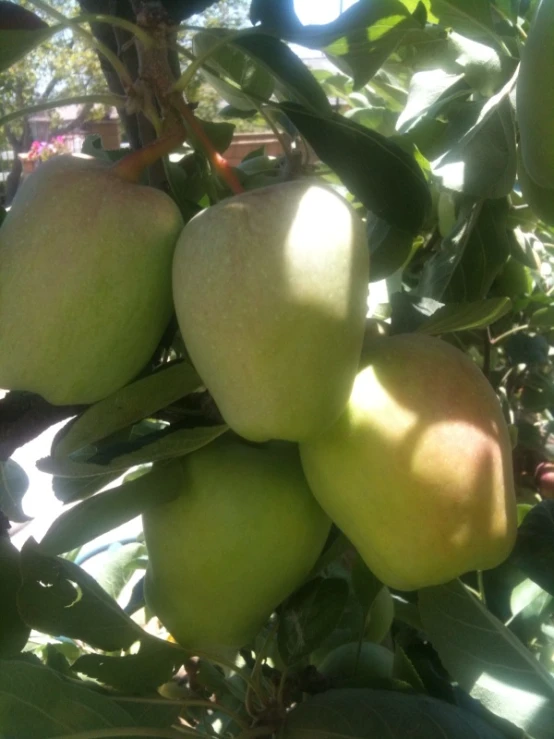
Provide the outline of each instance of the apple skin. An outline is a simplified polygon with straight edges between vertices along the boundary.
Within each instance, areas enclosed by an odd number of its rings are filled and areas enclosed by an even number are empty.
[[[149,561],[145,582],[145,601],[177,641],[185,648],[201,649],[215,655],[231,648],[240,648],[254,638],[276,607],[303,582],[322,550],[330,529],[330,522],[312,495],[304,478],[297,445],[275,441],[263,446],[251,445],[227,433],[207,446],[176,461],[182,472],[181,495],[176,499],[151,509],[143,515],[143,526]]]
[[[104,161],[62,155],[44,163],[23,183],[0,229],[0,388],[36,392],[55,405],[94,403],[131,381],[150,359],[172,314],[171,271],[173,251],[183,224],[177,205],[162,191],[121,180]]]
[[[392,651],[381,645],[368,641],[363,641],[361,645],[357,642],[348,642],[337,647],[329,653],[318,667],[318,671],[326,677],[333,681],[333,687],[364,687],[366,683],[379,679],[392,679],[393,671],[394,655]]]
[[[191,359],[229,426],[238,434],[252,441],[279,439],[294,441],[309,438],[337,419],[348,400],[360,357],[367,307],[369,258],[363,223],[347,202],[331,189],[311,180],[297,180],[261,188],[227,199],[197,215],[184,228],[176,249],[173,268],[174,303],[181,332]]]
[[[310,442],[300,445],[302,462],[311,489],[325,511],[344,532],[369,567],[385,585],[407,591],[444,583],[470,570],[494,568],[508,556],[515,541],[517,521],[509,432],[494,391],[470,357],[441,340],[416,333],[383,338],[374,341],[371,364],[358,374],[348,406],[337,423]]]

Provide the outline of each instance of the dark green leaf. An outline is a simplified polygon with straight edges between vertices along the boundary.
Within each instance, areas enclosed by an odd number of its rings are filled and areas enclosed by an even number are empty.
[[[333,24],[335,38],[329,43],[325,43],[327,38],[332,38],[331,34],[321,35],[313,32],[310,39],[310,29],[302,34],[307,38],[310,46],[324,44],[324,50],[328,57],[342,70],[348,73],[353,79],[353,89],[360,89],[375,75],[402,40],[408,30],[421,26],[408,12],[407,8],[398,0],[371,0],[371,2],[360,2],[350,8]]]
[[[81,153],[109,162],[116,162],[129,154],[129,148],[115,149],[104,149],[102,143],[102,137],[98,134],[91,134],[86,136],[81,149]],[[148,184],[147,176],[145,176],[140,180],[144,184]]]
[[[417,292],[421,295],[446,302],[462,302],[479,300],[486,297],[495,278],[508,258],[510,250],[507,228],[508,202],[503,198],[496,200],[488,200],[481,203],[466,201],[460,209],[458,220],[452,232],[443,241],[439,250],[425,265]]]
[[[492,298],[484,300],[459,304],[448,304],[439,309],[426,321],[418,327],[417,332],[433,335],[487,327],[512,310],[512,304],[510,298]]]
[[[230,145],[234,134],[235,128],[234,124],[223,122],[218,122],[204,121],[197,118],[197,120],[208,137],[216,151],[220,153],[225,152]],[[194,138],[193,134],[191,137]]]
[[[145,639],[141,644],[140,651],[136,654],[123,656],[108,656],[93,654],[81,656],[72,666],[73,672],[83,674],[113,688],[125,693],[131,693],[144,694],[157,688],[165,682],[169,680],[175,671],[186,660],[186,653],[168,642]]]
[[[156,700],[155,703],[150,699],[141,700],[135,696],[129,697],[118,696],[113,699],[115,703],[125,710],[133,719],[137,726],[158,729],[161,727],[170,727],[176,722],[182,710],[182,705],[178,702]]]
[[[29,482],[27,475],[23,469],[13,460],[10,459],[6,461],[0,461],[0,509],[10,521],[21,523],[31,519],[23,512],[22,505],[22,500],[28,488]]]
[[[551,329],[554,325],[554,307],[543,307],[545,308],[540,308],[533,313],[530,320],[530,326]]]
[[[280,107],[307,140],[321,160],[334,170],[351,192],[373,213],[399,229],[414,234],[418,234],[430,208],[430,193],[422,171],[414,158],[395,143],[360,125],[337,114],[321,116],[293,103],[281,103]]]
[[[110,698],[65,679],[57,672],[46,667],[19,661],[0,661],[0,709],[2,736],[8,739],[48,739],[76,733],[120,727],[131,728],[136,725],[131,715]]]
[[[67,431],[54,446],[52,453],[55,457],[67,456],[83,447],[90,445],[144,418],[174,402],[197,389],[202,383],[194,368],[185,361],[171,365],[126,386],[90,407],[73,422]]]
[[[405,651],[396,644],[393,668],[393,677],[409,684],[418,692],[423,693],[426,693],[424,684],[415,667],[408,657]]]
[[[415,331],[422,325],[443,306],[443,304],[430,298],[422,298],[412,293],[403,292],[393,293],[390,297],[390,303],[392,311],[391,316],[391,334],[408,333]]]
[[[146,439],[145,444],[136,451],[120,456],[106,464],[87,463],[75,462],[69,458],[46,457],[38,461],[37,466],[40,470],[50,474],[68,477],[92,477],[98,475],[104,475],[108,472],[123,471],[133,466],[182,456],[198,449],[206,445],[228,430],[228,426],[220,426],[188,428],[152,435],[156,440]]]
[[[444,28],[452,27],[458,32],[482,43],[490,46],[492,44],[498,47],[502,47],[502,41],[495,35],[491,11],[491,3],[483,0],[430,0],[431,10],[429,21],[439,22]]]
[[[500,733],[470,713],[450,704],[427,696],[404,694],[393,691],[359,689],[330,690],[297,705],[288,715],[284,726],[278,735],[279,739],[329,739],[333,737],[344,739],[408,739],[495,739],[504,739]]]
[[[81,640],[98,649],[109,651],[128,648],[144,634],[139,626],[126,615],[112,598],[82,569],[68,560],[49,556],[42,553],[39,546],[30,538],[22,548],[21,555],[22,584],[18,596],[18,607],[24,621],[32,628],[55,636],[62,635]]]
[[[0,657],[7,658],[17,655],[24,647],[29,636],[30,629],[21,619],[17,606],[17,593],[21,583],[20,564],[20,554],[7,536],[0,536]]]
[[[52,480],[52,485],[53,491],[58,499],[65,503],[74,502],[86,498],[102,489],[121,475],[121,471],[117,470],[109,474],[103,474],[87,477],[68,477],[54,476]]]
[[[207,59],[203,73],[210,83],[229,104],[240,110],[247,111],[252,109],[252,100],[247,96],[252,95],[259,101],[269,100],[273,92],[274,86],[273,78],[268,70],[255,61],[238,48],[230,43],[215,49]],[[208,29],[195,34],[193,41],[193,46],[195,54],[202,57],[217,45],[224,35],[229,35],[234,32],[218,29]],[[236,87],[228,82],[222,76],[231,80],[235,83]],[[217,74],[209,73],[214,70]]]
[[[44,27],[40,27],[28,30],[5,30],[0,27],[0,71],[4,71],[21,59],[38,46],[60,30],[61,26],[48,26],[44,23]]]
[[[459,95],[466,90],[468,95],[470,91],[463,79],[463,75],[438,69],[431,71],[427,70],[415,73],[410,81],[408,100],[397,121],[396,127],[399,132],[406,133],[416,127],[423,119],[438,115],[451,97]]]
[[[348,599],[348,584],[344,579],[318,577],[308,582],[287,600],[281,611],[277,641],[280,654],[285,664],[291,665],[310,653],[333,631],[339,620]]]
[[[463,688],[492,712],[508,720],[528,732],[537,739],[550,739],[554,719],[554,679],[521,642],[497,619],[457,580],[446,585],[426,588],[419,592],[419,608],[426,633],[452,677]]]
[[[355,595],[362,607],[365,615],[368,613],[375,599],[383,587],[382,583],[369,569],[365,564],[359,555],[358,555],[352,568],[352,583]]]
[[[452,139],[453,145],[449,150],[433,163],[433,173],[442,179],[443,187],[478,198],[502,198],[510,193],[515,182],[517,164],[515,122],[512,108],[506,89],[484,103],[466,103],[455,118],[446,134]]]
[[[144,570],[146,562],[146,547],[144,543],[136,541],[125,543],[115,542],[106,549],[91,557],[86,560],[86,570],[110,596],[117,600],[120,596],[123,590],[137,570]],[[125,610],[129,615],[134,611]],[[84,556],[89,555],[88,550]]]
[[[402,267],[410,255],[412,248],[413,239],[412,235],[393,226],[369,212],[366,223],[366,229],[370,255],[370,281],[374,282],[386,278]]]
[[[554,500],[544,500],[529,511],[519,529],[515,548],[512,557],[513,562],[529,577],[551,595],[554,595]]]
[[[240,36],[234,40],[233,44],[258,61],[273,74],[288,98],[311,110],[326,114],[332,110],[325,93],[303,61],[283,42],[272,36],[261,34]]]
[[[52,524],[41,541],[41,549],[44,553],[54,555],[70,551],[115,528],[143,513],[147,509],[157,504],[171,500],[178,495],[183,485],[181,467],[177,464],[162,464],[151,471],[106,492],[93,496],[63,512]]]

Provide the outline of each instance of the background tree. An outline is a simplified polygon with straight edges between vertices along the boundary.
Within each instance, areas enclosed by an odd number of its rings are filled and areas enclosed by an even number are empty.
[[[0,73],[0,116],[44,102],[54,97],[67,97],[102,91],[106,86],[96,52],[68,30],[57,34],[53,39],[39,46],[17,64]],[[9,147],[14,157],[6,183],[5,199],[8,205],[17,189],[22,169],[18,154],[29,151],[32,140],[29,117],[25,116],[0,129],[0,149]],[[82,106],[75,119],[62,125],[60,119],[52,135],[63,135],[81,124],[90,113],[90,106]],[[72,0],[54,0],[52,6],[68,16],[76,14],[79,6]]]

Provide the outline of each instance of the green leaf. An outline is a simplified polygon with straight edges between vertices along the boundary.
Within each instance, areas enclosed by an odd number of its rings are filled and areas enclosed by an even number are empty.
[[[68,560],[44,555],[34,540],[28,539],[21,551],[21,564],[22,584],[18,594],[18,608],[23,619],[31,628],[56,636],[62,635],[81,640],[98,649],[109,651],[128,648],[145,633],[84,570]]]
[[[352,568],[352,585],[357,599],[364,611],[364,616],[367,616],[372,605],[384,585],[371,571],[358,554]]]
[[[235,130],[235,126],[233,123],[205,121],[198,118],[196,119],[210,140],[213,146],[217,152],[222,153],[226,151],[231,144]],[[191,139],[196,138],[191,131]]]
[[[177,430],[169,429],[168,433],[150,434],[157,440],[151,441],[147,438],[144,446],[133,452],[125,454],[106,464],[100,464],[85,462],[76,462],[69,458],[48,457],[37,461],[38,469],[49,474],[67,477],[90,477],[116,471],[122,471],[134,466],[181,456],[192,452],[210,443],[229,429],[225,424],[216,426],[188,428]]]
[[[43,666],[15,660],[1,660],[0,665],[0,709],[2,736],[20,739],[48,739],[76,733],[136,726],[130,714],[109,697],[66,680],[58,672]]]
[[[540,308],[532,314],[529,322],[531,327],[544,328],[550,330],[554,324],[554,306]]]
[[[430,298],[423,298],[419,297],[413,292],[406,292],[403,291],[394,293],[390,296],[391,316],[391,334],[406,333],[410,333],[417,330],[426,320],[441,308],[443,304]],[[371,350],[371,338],[367,349]],[[365,353],[366,347],[363,348]]]
[[[157,504],[170,501],[178,495],[183,485],[181,466],[169,463],[159,465],[149,472],[106,492],[93,496],[65,511],[53,522],[41,541],[41,549],[44,553],[54,555],[70,551],[115,528],[143,513],[147,509]]]
[[[529,511],[519,529],[516,544],[511,559],[524,573],[546,591],[554,596],[554,500],[544,500]]]
[[[514,185],[517,167],[515,122],[512,107],[508,97],[509,84],[499,94],[482,103],[466,103],[460,110],[452,122],[449,133],[453,146],[432,163],[433,173],[441,179],[444,187],[459,192],[479,198],[500,198],[509,195]]]
[[[275,37],[261,34],[239,36],[233,41],[233,45],[237,47],[262,64],[267,70],[271,72],[288,98],[300,104],[309,110],[327,113],[331,111],[331,106],[324,91],[303,61],[284,43]]]
[[[73,664],[71,669],[76,673],[80,673],[122,692],[127,693],[145,694],[150,691],[155,691],[158,687],[171,678],[177,668],[182,665],[187,656],[183,650],[174,646],[169,642],[151,639],[144,639],[137,654],[122,656],[109,656],[93,654],[83,655]]]
[[[64,27],[60,25],[52,26],[43,25],[45,26],[26,30],[5,30],[0,27],[0,72],[6,70],[52,36],[60,31]]]
[[[508,203],[504,198],[496,200],[487,200],[479,203],[467,201],[462,204],[456,224],[452,232],[443,240],[440,250],[425,263],[417,294],[445,302],[459,302],[474,301],[486,298],[494,279],[509,257],[510,249],[507,227]]]
[[[31,630],[22,620],[17,607],[17,593],[21,583],[20,564],[20,553],[7,536],[3,535],[0,540],[0,658],[8,658],[16,656],[23,648],[27,642]]]
[[[182,709],[182,705],[178,702],[153,700],[148,698],[142,700],[136,696],[126,697],[119,695],[113,699],[115,703],[125,710],[133,719],[137,726],[158,729],[172,726],[177,721]]]
[[[113,163],[118,161],[129,154],[129,148],[115,149],[104,149],[102,143],[102,137],[98,134],[91,134],[86,136],[81,148],[81,153],[91,156],[104,161]],[[144,178],[144,184],[148,184],[147,178]]]
[[[396,645],[393,667],[393,677],[409,684],[419,693],[426,693],[425,686],[417,671],[405,652],[400,646]]]
[[[401,133],[407,133],[418,125],[424,118],[438,115],[449,99],[466,91],[468,95],[467,85],[463,81],[463,75],[450,72],[438,68],[414,73],[410,81],[408,99],[397,120],[396,129]]]
[[[52,452],[55,457],[66,456],[113,434],[165,407],[197,389],[203,383],[191,365],[185,362],[180,362],[166,367],[148,376],[131,383],[90,407],[73,422],[67,431],[54,446]]]
[[[344,579],[319,577],[310,581],[303,586],[287,600],[281,612],[277,640],[279,652],[285,664],[292,665],[313,651],[333,630],[337,625],[348,599],[348,584]]]
[[[439,22],[444,28],[452,27],[461,34],[488,45],[493,45],[498,48],[503,48],[502,42],[494,32],[494,26],[492,18],[490,2],[481,0],[430,0],[430,7],[429,22]]]
[[[526,731],[536,739],[550,739],[554,720],[554,679],[521,642],[468,591],[459,580],[446,585],[426,588],[419,592],[419,608],[426,633],[452,677],[465,690],[493,713],[513,723]]]
[[[230,43],[226,45],[215,48],[224,36],[232,36],[235,32],[218,29],[208,29],[195,34],[193,41],[194,52],[198,57],[202,57],[213,49],[204,66],[203,74],[210,83],[229,104],[240,110],[247,111],[252,109],[252,100],[247,96],[252,95],[258,100],[269,100],[274,90],[274,83],[272,75],[261,65],[248,56],[238,48]],[[236,87],[223,79],[219,75],[234,81]],[[214,69],[218,75],[210,74],[210,69]]]
[[[53,491],[56,496],[61,502],[66,503],[74,502],[88,497],[99,491],[119,477],[122,471],[118,470],[111,473],[87,477],[68,477],[54,476],[52,480],[52,485]]]
[[[344,12],[340,18],[336,20],[326,32],[311,31],[309,26],[302,34],[309,46],[319,48],[323,45],[323,50],[335,65],[353,77],[353,86],[355,90],[360,89],[369,81],[382,66],[410,29],[419,28],[420,24],[409,13],[405,5],[398,0],[373,0],[369,2],[361,2]]]
[[[414,234],[418,234],[430,208],[430,193],[422,171],[414,158],[395,143],[376,133],[337,114],[320,116],[295,103],[283,103],[278,106],[289,118],[323,161],[336,172],[349,190],[373,213],[399,229]]]
[[[28,488],[29,482],[27,475],[23,469],[14,460],[10,459],[6,461],[0,461],[0,509],[10,521],[21,523],[31,519],[23,512],[22,505],[22,500]]]
[[[284,726],[278,735],[278,739],[364,739],[407,739],[468,739],[504,739],[500,733],[472,714],[448,703],[423,695],[405,694],[395,691],[360,689],[329,690],[297,704],[287,716]]]
[[[370,282],[379,281],[389,276],[402,267],[410,255],[412,250],[413,238],[411,234],[401,230],[374,215],[369,213],[366,222],[366,230],[370,255]]]
[[[512,310],[512,304],[510,298],[492,298],[484,300],[459,304],[448,304],[440,308],[426,321],[415,330],[421,333],[436,335],[473,329],[484,328],[494,323]]]
[[[116,600],[120,597],[123,590],[137,570],[144,570],[147,556],[145,543],[131,542],[124,544],[115,542],[107,549],[87,559],[86,564],[87,571],[110,596]]]

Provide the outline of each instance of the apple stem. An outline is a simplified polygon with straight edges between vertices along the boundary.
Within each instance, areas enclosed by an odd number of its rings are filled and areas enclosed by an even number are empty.
[[[124,180],[135,183],[139,182],[144,170],[156,162],[162,157],[172,151],[176,146],[184,141],[186,137],[186,131],[181,129],[156,140],[146,146],[127,155],[112,165],[112,171],[119,177]]]
[[[202,146],[214,170],[228,186],[235,195],[244,192],[244,188],[240,182],[226,158],[216,151],[210,139],[196,118],[190,107],[182,98],[178,97],[175,104],[185,123],[190,130],[198,140]]]

